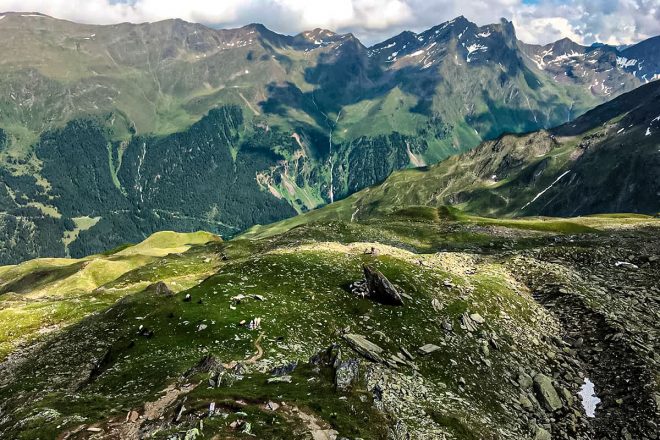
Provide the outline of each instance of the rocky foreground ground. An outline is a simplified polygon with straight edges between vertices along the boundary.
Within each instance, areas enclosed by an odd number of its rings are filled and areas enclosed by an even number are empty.
[[[2,334],[4,360],[0,366],[0,438],[216,439],[253,438],[378,439],[657,439],[660,420],[659,332],[660,304],[660,222],[648,217],[595,217],[565,221],[509,222],[455,221],[432,216],[425,211],[358,222],[323,222],[304,225],[270,237],[219,242],[203,236],[184,246],[143,245],[88,259],[40,262],[0,269],[0,317],[13,331]],[[581,392],[587,379],[594,384],[598,403],[593,414],[586,410]],[[124,267],[111,277],[89,276],[90,266]]]

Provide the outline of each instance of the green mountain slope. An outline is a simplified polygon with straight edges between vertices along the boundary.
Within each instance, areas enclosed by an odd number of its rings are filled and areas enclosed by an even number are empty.
[[[392,174],[384,183],[365,189],[337,203],[273,225],[253,227],[245,236],[262,236],[280,232],[309,222],[334,220],[357,221],[391,213],[414,206],[442,207],[449,204],[473,215],[496,217],[543,216],[569,216],[623,212],[653,214],[660,212],[660,183],[657,178],[660,172],[660,83],[654,81],[592,110],[572,122],[556,128],[522,135],[505,135],[493,141],[487,141],[468,153],[450,158],[432,167],[400,171]]]
[[[220,31],[175,19],[156,23],[101,26],[83,25],[36,14],[5,13],[0,21],[0,208],[0,262],[16,262],[39,256],[82,256],[127,242],[138,242],[159,229],[188,230],[205,229],[228,237],[254,224],[264,224],[321,206],[385,179],[393,170],[433,163],[506,132],[524,132],[557,125],[622,92],[646,81],[610,56],[603,58],[590,75],[612,88],[606,94],[569,75],[567,80],[556,81],[555,72],[540,68],[533,59],[534,47],[522,45],[509,22],[479,27],[461,17],[418,34],[406,33],[367,49],[353,36],[318,29],[293,36],[278,35],[259,25]],[[653,41],[637,49],[639,60],[654,47]],[[568,67],[558,48],[552,65]]]
[[[157,234],[142,244],[79,260],[46,259],[0,268],[0,314],[3,359],[0,363],[1,436],[11,438],[201,438],[341,438],[429,438],[566,439],[619,438],[621,431],[640,439],[654,432],[657,357],[653,357],[657,310],[651,298],[657,291],[658,221],[645,216],[597,217],[543,221],[516,220],[480,222],[430,208],[416,208],[358,222],[331,221],[309,224],[266,239],[219,241],[211,235]],[[388,305],[354,287],[362,278],[365,264],[381,273],[403,297],[403,305]],[[604,402],[589,419],[578,394],[587,376]]]

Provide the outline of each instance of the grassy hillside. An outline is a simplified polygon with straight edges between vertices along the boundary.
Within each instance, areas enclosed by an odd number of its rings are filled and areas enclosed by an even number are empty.
[[[217,236],[203,232],[187,234],[160,231],[141,243],[103,254],[90,256],[80,259],[37,259],[13,266],[0,266],[0,320],[3,324],[0,336],[0,357],[4,358],[18,346],[27,344],[36,338],[77,322],[90,314],[103,310],[124,296],[142,290],[150,284],[160,281],[167,281],[173,291],[186,289],[200,281],[210,273],[217,264],[218,258],[198,257],[192,251],[184,257],[183,253],[198,245],[219,240]]]
[[[559,438],[585,439],[626,429],[634,435],[645,435],[652,408],[647,395],[659,385],[645,380],[655,365],[644,336],[653,328],[643,317],[656,312],[646,300],[658,271],[657,261],[648,259],[657,247],[658,221],[644,216],[600,216],[577,219],[497,220],[467,216],[453,209],[409,207],[383,217],[355,222],[333,219],[304,224],[286,232],[220,242],[212,235],[159,233],[139,245],[82,260],[39,260],[1,269],[4,337],[0,390],[6,416],[0,421],[0,434],[14,438],[152,436],[218,436],[230,438],[306,438],[310,436],[380,438],[401,434],[413,438],[473,438],[536,439],[548,433]],[[404,294],[403,306],[386,305],[351,293],[350,285],[362,278],[363,263],[376,268]],[[612,389],[601,395],[610,414],[588,420],[577,395],[587,373],[599,389]],[[583,330],[594,328],[602,332],[584,345],[620,355],[596,361],[593,350],[581,350],[562,315],[570,305]],[[598,292],[621,283],[636,290],[637,305],[625,305],[628,298],[613,289],[606,299]],[[540,293],[559,287],[573,303],[544,304]],[[618,260],[639,266],[636,271],[616,264]],[[171,289],[146,287],[161,280]],[[626,335],[610,339],[621,325]],[[432,343],[430,355],[418,350]],[[360,335],[373,345],[359,346]],[[631,405],[612,406],[620,398]],[[545,402],[543,392],[557,397]],[[606,312],[607,324],[597,320]]]

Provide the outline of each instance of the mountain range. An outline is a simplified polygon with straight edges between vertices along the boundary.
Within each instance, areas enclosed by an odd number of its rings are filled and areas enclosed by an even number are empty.
[[[274,224],[256,226],[228,241],[207,232],[183,233],[161,230],[139,243],[80,258],[39,258],[0,269],[0,438],[126,439],[159,438],[186,440],[209,438],[429,440],[433,439],[553,440],[654,439],[660,414],[659,347],[660,219],[623,210],[658,211],[660,83],[656,81],[620,96],[555,129],[504,136],[433,166],[395,172],[384,181],[329,205]],[[549,211],[580,217],[547,217]],[[583,215],[594,211],[617,211],[612,214]]]
[[[0,438],[115,440],[163,439],[402,440],[655,440],[660,426],[660,61],[658,37],[628,47],[582,46],[565,39],[541,47],[520,42],[510,21],[480,27],[461,17],[419,33],[406,32],[368,48],[353,36],[317,29],[289,37],[256,24],[224,31],[178,20],[139,24],[82,25],[34,13],[0,13]]]
[[[270,225],[253,227],[242,236],[263,238],[308,223],[337,220],[351,222],[391,215],[412,207],[440,209],[450,206],[471,214],[496,219],[543,216],[575,217],[599,213],[640,213],[651,215],[660,213],[660,122],[660,82],[656,81],[620,96],[559,127],[526,134],[510,134],[482,144],[469,152],[452,157],[432,166],[395,172],[382,183],[362,190],[340,201],[317,210]]]
[[[85,256],[128,242],[138,242],[157,230],[207,230],[230,237],[256,224],[268,224],[346,197],[385,179],[393,170],[430,165],[507,133],[524,133],[569,122],[594,107],[659,76],[658,37],[621,50],[605,45],[585,47],[565,39],[544,47],[519,42],[509,21],[479,27],[462,16],[420,33],[406,32],[368,48],[353,36],[319,29],[293,36],[279,35],[258,24],[223,31],[177,20],[141,24],[83,25],[34,13],[0,13],[0,73],[0,222],[0,263],[12,263],[39,256]],[[545,213],[558,214],[570,211],[565,207]],[[493,212],[509,211],[494,204]],[[464,201],[458,193],[454,202]]]

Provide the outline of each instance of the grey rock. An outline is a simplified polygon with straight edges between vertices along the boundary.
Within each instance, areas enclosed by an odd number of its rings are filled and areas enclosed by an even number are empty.
[[[223,371],[225,369],[221,362],[218,359],[211,355],[207,355],[202,358],[197,364],[188,370],[184,373],[184,377],[189,377],[195,374],[202,373],[206,373],[211,372],[211,373]]]
[[[335,372],[335,385],[338,391],[346,391],[359,380],[359,363],[357,359],[352,358],[340,363]]]
[[[403,300],[401,294],[397,289],[382,273],[368,265],[363,265],[363,269],[369,297],[375,301],[388,305],[403,305]]]
[[[470,319],[478,324],[482,324],[485,323],[485,319],[479,314],[478,313],[474,313],[469,315]]]
[[[534,376],[534,387],[537,397],[547,410],[554,412],[562,408],[563,404],[557,392],[552,383],[551,378],[541,373]]]
[[[293,361],[276,367],[271,370],[270,373],[273,376],[282,376],[289,375],[296,369],[298,365],[298,361]]]
[[[520,402],[521,407],[529,411],[533,410],[533,405],[531,401],[527,396],[523,395],[521,395],[519,399],[519,404]]]
[[[518,383],[522,389],[527,389],[531,388],[533,384],[533,380],[532,377],[525,373],[520,373],[518,377]]]
[[[375,362],[382,362],[383,360],[381,356],[383,349],[377,345],[368,340],[364,336],[357,334],[344,334],[344,338],[354,350],[361,354],[365,357]]]
[[[534,439],[535,440],[552,440],[552,437],[550,433],[545,429],[541,427],[538,427],[535,434]]]
[[[402,352],[405,357],[412,361],[413,359],[414,361],[414,356],[404,347],[402,345],[401,350]]]
[[[438,346],[433,344],[425,344],[425,345],[419,348],[418,350],[421,354],[426,355],[427,355],[436,351],[442,348]]]
[[[185,435],[184,440],[193,440],[197,439],[200,434],[199,430],[197,428],[193,428],[193,429],[187,431]]]
[[[292,381],[292,377],[287,375],[283,376],[279,376],[273,377],[267,379],[267,383],[271,384],[275,383],[291,383]]]
[[[166,283],[165,283],[161,281],[156,283],[155,283],[148,286],[146,290],[154,292],[159,295],[168,295],[166,296],[173,295],[173,294],[172,290],[168,287]]]

